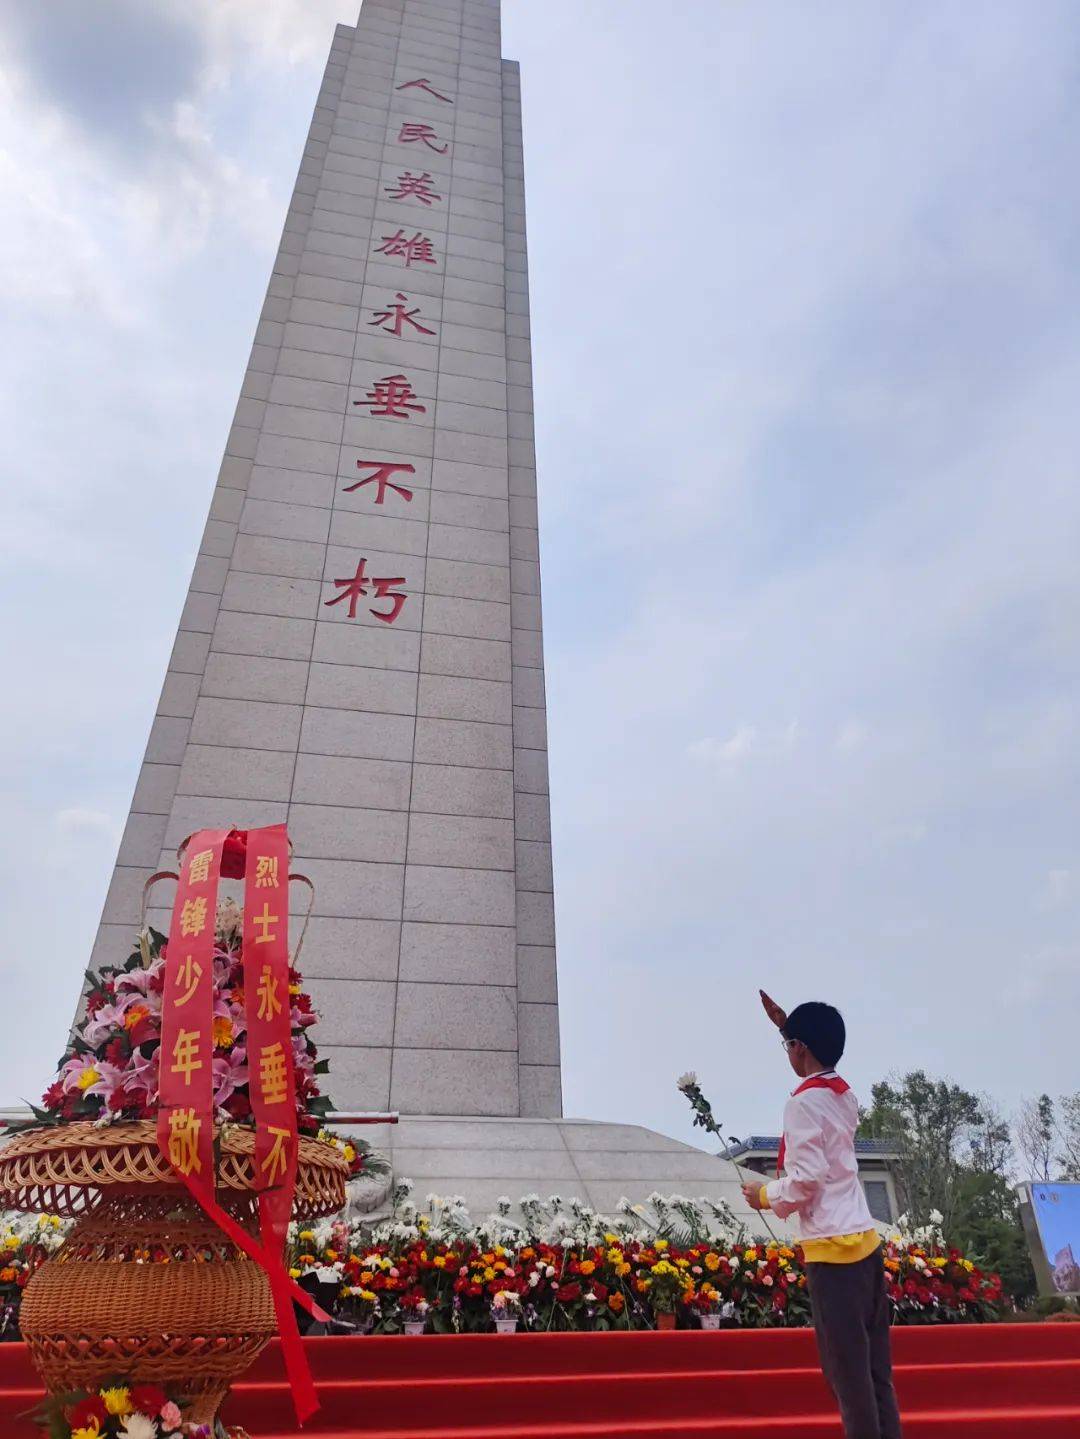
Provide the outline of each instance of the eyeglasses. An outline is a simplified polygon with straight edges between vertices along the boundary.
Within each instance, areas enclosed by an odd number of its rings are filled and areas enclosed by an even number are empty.
[[[794,1046],[800,1042],[796,1039],[781,1037],[781,1044],[785,1051],[789,1052]]]

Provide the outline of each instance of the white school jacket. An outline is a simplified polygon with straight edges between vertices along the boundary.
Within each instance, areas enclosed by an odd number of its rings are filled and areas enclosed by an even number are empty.
[[[800,1239],[810,1240],[865,1233],[875,1226],[858,1175],[854,1138],[858,1117],[858,1101],[850,1088],[840,1095],[828,1087],[798,1088],[787,1101],[784,1112],[785,1175],[764,1186],[769,1205],[781,1219],[797,1213]],[[813,1078],[833,1079],[836,1072],[831,1070]]]

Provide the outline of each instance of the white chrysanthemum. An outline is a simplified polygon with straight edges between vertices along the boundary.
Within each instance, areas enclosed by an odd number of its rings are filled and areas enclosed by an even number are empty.
[[[134,1413],[125,1417],[121,1422],[121,1428],[120,1432],[124,1439],[158,1439],[158,1429],[155,1420],[139,1413]]]

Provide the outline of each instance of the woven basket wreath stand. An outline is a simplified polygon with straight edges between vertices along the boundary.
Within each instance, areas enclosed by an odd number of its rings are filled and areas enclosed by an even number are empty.
[[[273,1303],[264,1270],[235,1246],[190,1197],[159,1151],[153,1121],[99,1127],[79,1122],[21,1133],[0,1149],[0,1208],[59,1215],[77,1220],[63,1246],[33,1275],[26,1288],[19,1321],[33,1361],[51,1394],[95,1388],[116,1374],[159,1384],[191,1405],[186,1417],[197,1423],[212,1423],[232,1383],[249,1366],[277,1331]],[[344,1206],[347,1165],[330,1144],[301,1137],[293,1216],[301,1222],[334,1213]],[[217,1200],[253,1235],[257,1233],[257,1202],[254,1190],[254,1133],[232,1126],[217,1133]]]

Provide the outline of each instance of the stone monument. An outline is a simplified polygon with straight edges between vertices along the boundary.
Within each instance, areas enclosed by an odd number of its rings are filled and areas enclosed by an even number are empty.
[[[519,68],[501,57],[499,0],[366,0],[356,26],[337,26],[95,947],[94,964],[125,954],[137,924],[143,883],[196,827],[288,822],[298,868],[317,888],[301,964],[322,1017],[316,1035],[338,1106],[349,1111],[401,1111],[402,1123],[370,1134],[424,1188],[463,1193],[476,1205],[529,1190],[574,1192],[602,1207],[657,1189],[736,1196],[733,1166],[637,1127],[558,1120],[562,1112],[550,834]]]

